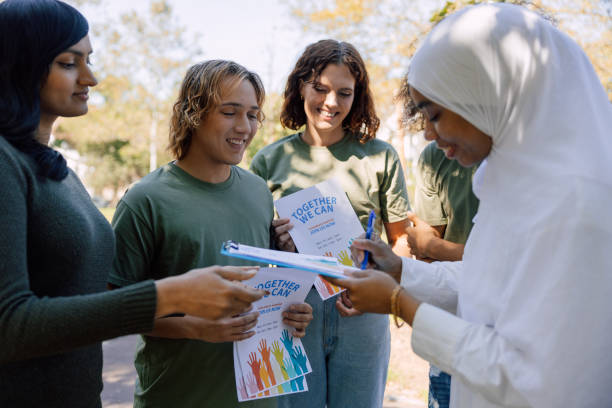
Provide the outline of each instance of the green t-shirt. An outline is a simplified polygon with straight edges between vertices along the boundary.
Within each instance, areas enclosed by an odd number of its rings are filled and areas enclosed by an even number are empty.
[[[478,166],[467,168],[463,167],[455,160],[448,159],[442,150],[438,149],[436,143],[432,142],[424,149],[419,158],[415,194],[415,211],[418,216],[429,224],[434,226],[447,225],[443,239],[464,245],[473,225],[472,221],[477,211],[479,202],[472,190],[472,178]]]
[[[157,279],[181,274],[191,269],[216,265],[248,265],[253,263],[219,254],[222,243],[230,239],[242,243],[259,247],[269,247],[270,241],[269,231],[273,215],[272,197],[263,180],[247,171],[233,166],[228,181],[216,184],[207,183],[193,177],[171,162],[149,174],[131,188],[119,203],[113,221],[117,242],[117,253],[109,280],[111,284],[122,286],[152,278]],[[138,375],[134,406],[141,407],[238,407],[233,366],[232,343],[208,343],[203,341],[167,339],[143,336],[136,351],[135,364]],[[273,398],[239,404],[245,407],[272,407],[277,406]]]
[[[302,140],[300,132],[286,137],[260,150],[255,156],[251,164],[251,170],[266,181],[275,200],[326,180],[335,177],[343,188],[362,225],[366,227],[370,210],[374,209],[376,213],[376,230],[380,233],[382,229],[382,223],[392,223],[407,219],[407,212],[410,208],[406,191],[404,175],[397,153],[389,143],[375,139],[371,140],[364,144],[359,143],[352,135],[347,133],[342,140],[333,145],[325,147],[310,146]]]

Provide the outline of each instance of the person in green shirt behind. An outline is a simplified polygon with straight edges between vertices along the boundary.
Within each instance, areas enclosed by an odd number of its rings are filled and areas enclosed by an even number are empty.
[[[219,254],[223,242],[230,239],[253,246],[269,248],[270,244],[270,228],[273,216],[272,197],[262,179],[236,166],[241,160],[261,121],[265,91],[258,75],[231,61],[213,60],[194,65],[187,72],[172,113],[169,148],[176,160],[152,172],[131,188],[121,200],[112,222],[117,240],[117,253],[109,281],[110,285],[120,287],[151,278],[156,279],[180,274],[192,268],[220,264],[241,266],[249,262]],[[191,316],[170,316],[157,319],[151,332],[143,335],[136,351],[135,364],[138,373],[134,407],[234,407],[238,405],[234,373],[232,343],[253,336],[258,314],[253,312],[245,315],[213,321]],[[283,321],[294,328],[292,335],[302,337],[312,316],[310,306],[306,304],[291,305]],[[263,399],[240,404],[245,407],[276,407],[276,399]]]
[[[415,213],[410,213],[409,217],[415,226],[407,230],[408,241],[412,254],[421,260],[442,261],[457,261],[462,259],[464,247],[473,225],[473,219],[476,214],[479,202],[472,190],[472,178],[479,165],[463,167],[455,161],[447,158],[444,152],[435,141],[425,147],[421,154],[418,162],[414,203]]]

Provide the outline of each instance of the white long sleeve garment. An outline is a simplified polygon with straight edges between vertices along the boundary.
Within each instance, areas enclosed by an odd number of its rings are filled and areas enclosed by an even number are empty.
[[[412,347],[416,353],[452,375],[451,407],[612,407],[612,395],[607,388],[612,382],[612,265],[609,256],[612,245],[612,226],[606,213],[612,194],[605,195],[601,185],[581,191],[582,200],[574,195],[572,217],[555,216],[559,221],[540,225],[533,237],[545,243],[535,248],[522,247],[522,241],[515,237],[514,246],[498,247],[499,242],[482,238],[496,228],[481,228],[482,213],[475,223],[476,234],[470,235],[463,262],[428,264],[410,259],[403,259],[402,286],[422,302],[413,322]],[[590,197],[606,198],[600,201]]]
[[[432,30],[411,61],[408,83],[428,99],[456,113],[492,138],[492,149],[474,177],[473,188],[481,203],[461,263],[426,264],[407,259],[403,263],[402,285],[422,302],[415,316],[412,341],[415,352],[452,375],[451,408],[518,407],[556,408],[563,407],[612,407],[612,271],[612,106],[587,57],[575,42],[535,14],[519,6],[496,3],[468,7],[446,18]]]

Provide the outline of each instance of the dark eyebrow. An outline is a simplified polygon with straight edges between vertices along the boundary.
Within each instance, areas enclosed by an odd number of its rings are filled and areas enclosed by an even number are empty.
[[[241,108],[244,105],[234,102],[227,102],[225,103],[224,103],[220,106],[228,106]],[[250,110],[260,110],[260,108],[258,106],[254,105],[250,107]]]
[[[317,81],[313,81],[312,83],[311,81],[312,86],[315,86],[328,88],[330,87]],[[344,88],[340,88],[339,91],[349,91],[354,92],[354,88],[346,87],[342,87]]]
[[[63,52],[68,53],[70,53],[75,55],[79,57],[83,57],[86,55],[82,52],[74,49],[67,49],[67,50]],[[93,51],[90,51],[86,54],[89,55],[93,53]]]
[[[421,110],[426,107],[430,105],[432,103],[429,101],[423,101],[419,103],[416,106],[417,109]]]

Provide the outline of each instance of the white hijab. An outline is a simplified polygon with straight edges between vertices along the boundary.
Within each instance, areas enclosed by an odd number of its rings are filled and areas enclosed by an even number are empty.
[[[522,7],[504,4],[471,6],[446,18],[430,33],[411,62],[408,83],[429,99],[459,114],[493,139],[492,151],[475,177],[475,190],[481,201],[475,224],[466,246],[462,274],[458,283],[458,313],[465,320],[494,329],[496,335],[486,342],[491,355],[481,368],[517,393],[505,397],[503,404],[542,407],[612,406],[612,277],[612,108],[589,60],[577,44],[546,21]],[[466,370],[457,369],[458,386],[453,379],[453,402],[460,406],[488,406],[483,399],[500,400],[472,383]]]

